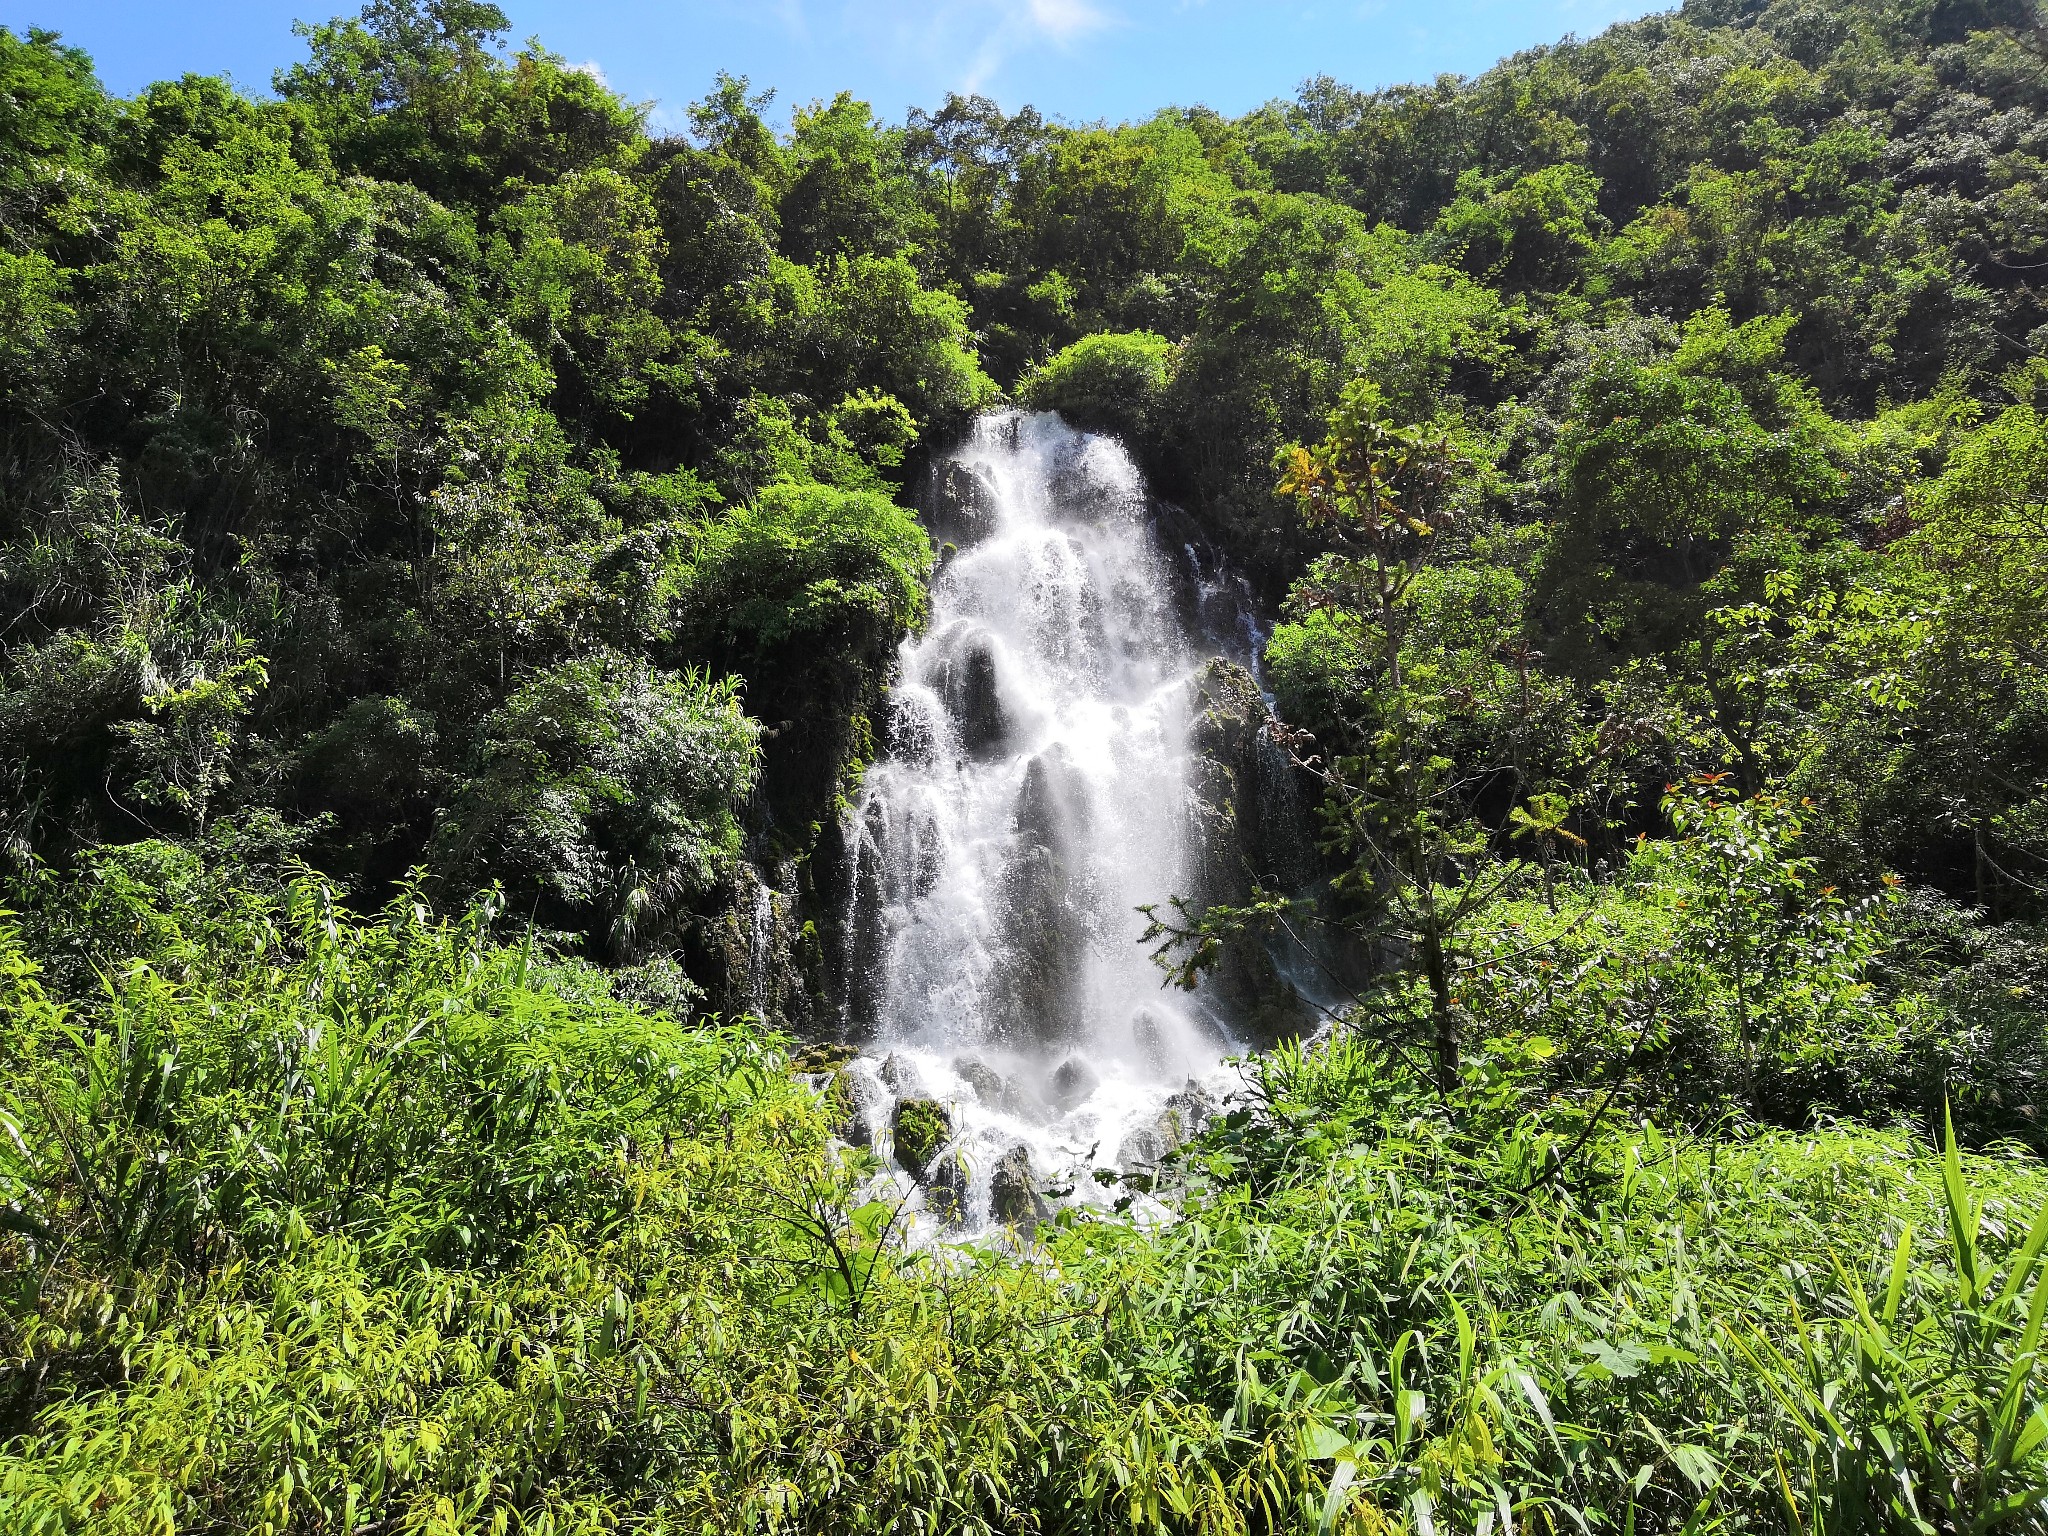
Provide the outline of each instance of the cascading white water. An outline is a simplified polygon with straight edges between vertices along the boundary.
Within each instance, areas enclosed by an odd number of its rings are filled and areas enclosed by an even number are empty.
[[[887,1149],[893,1106],[921,1096],[946,1106],[957,1135],[949,1151],[953,1185],[943,1201],[969,1229],[1003,1217],[1005,1167],[1014,1210],[1022,1147],[1038,1180],[1073,1184],[1075,1198],[1109,1201],[1125,1191],[1096,1183],[1092,1169],[1152,1165],[1204,1112],[1231,1039],[1184,994],[1166,991],[1142,944],[1139,907],[1187,889],[1190,680],[1207,655],[1193,646],[1174,602],[1174,573],[1150,537],[1142,477],[1115,440],[1075,432],[1050,415],[986,417],[944,471],[954,499],[935,530],[952,543],[933,583],[930,627],[904,644],[893,697],[889,755],[869,768],[851,832],[855,944],[871,1021],[869,1042],[850,1070],[861,1110],[856,1135]]]

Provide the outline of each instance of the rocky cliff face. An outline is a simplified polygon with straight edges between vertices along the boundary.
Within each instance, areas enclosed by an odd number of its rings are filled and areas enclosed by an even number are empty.
[[[708,1008],[730,1018],[750,1013],[772,1026],[807,1038],[823,1033],[833,1011],[824,982],[824,956],[816,924],[808,918],[803,861],[792,859],[771,863],[742,863],[736,870],[730,902],[713,915],[700,920],[689,947],[692,975],[706,988]]]
[[[971,547],[995,528],[997,496],[993,486],[970,465],[948,459],[931,470],[916,504],[921,517],[943,557],[947,544],[959,548]]]
[[[1234,906],[1250,901],[1256,888],[1283,895],[1306,888],[1316,877],[1316,854],[1309,842],[1306,813],[1290,762],[1265,731],[1270,712],[1254,678],[1241,665],[1217,658],[1196,677],[1191,742],[1194,759],[1190,780],[1191,907]],[[1240,935],[1225,944],[1223,958],[1207,983],[1219,1005],[1255,1043],[1263,1044],[1313,1027],[1315,1015],[1277,966],[1270,946],[1253,935]]]

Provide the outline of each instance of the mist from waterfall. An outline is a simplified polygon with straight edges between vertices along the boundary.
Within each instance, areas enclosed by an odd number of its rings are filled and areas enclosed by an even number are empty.
[[[1167,989],[1139,939],[1146,921],[1136,908],[1188,889],[1191,679],[1212,652],[1192,642],[1177,597],[1182,578],[1153,539],[1142,477],[1116,440],[1075,432],[1050,415],[985,417],[942,470],[932,529],[945,542],[927,630],[905,642],[892,698],[888,754],[869,768],[851,827],[854,983],[864,1055],[850,1069],[860,1107],[856,1136],[887,1150],[891,1109],[900,1098],[932,1098],[947,1107],[955,1128],[956,1218],[972,1228],[989,1222],[992,1171],[1023,1147],[1038,1178],[1074,1184],[1076,1198],[1114,1198],[1087,1175],[1093,1168],[1150,1166],[1206,1111],[1232,1037],[1190,995]]]

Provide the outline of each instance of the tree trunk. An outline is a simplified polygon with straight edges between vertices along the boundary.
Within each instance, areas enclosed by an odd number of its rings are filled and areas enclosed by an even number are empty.
[[[1425,976],[1431,992],[1434,1054],[1440,1093],[1447,1095],[1455,1089],[1460,1079],[1459,1042],[1441,933],[1432,916],[1421,936]]]

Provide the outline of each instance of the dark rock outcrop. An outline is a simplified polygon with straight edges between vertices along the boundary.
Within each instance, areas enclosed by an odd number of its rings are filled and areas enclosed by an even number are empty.
[[[1241,666],[1219,659],[1210,662],[1195,681],[1195,710],[1189,738],[1191,752],[1190,845],[1193,850],[1191,904],[1198,910],[1214,905],[1237,906],[1249,900],[1255,887],[1285,894],[1313,883],[1317,870],[1292,764],[1265,731],[1270,714],[1255,680]],[[1255,1040],[1266,1044],[1309,1028],[1314,1014],[1279,970],[1267,945],[1255,935],[1240,935],[1228,940],[1207,984],[1218,1004]]]
[[[880,1081],[901,1100],[919,1099],[926,1097],[921,1076],[910,1062],[892,1052],[883,1061],[877,1072]]]
[[[1022,1081],[1006,1077],[977,1058],[964,1057],[954,1060],[953,1068],[974,1090],[979,1103],[991,1109],[1042,1124],[1049,1118],[1047,1105]]]
[[[1125,1173],[1152,1174],[1174,1153],[1194,1139],[1214,1114],[1214,1104],[1208,1094],[1191,1080],[1184,1089],[1169,1097],[1159,1115],[1149,1124],[1140,1127],[1126,1136],[1119,1150],[1118,1161]]]
[[[1028,1149],[1020,1144],[1010,1148],[997,1163],[991,1178],[991,1218],[1001,1224],[1029,1231],[1050,1215],[1050,1205],[1038,1191]]]
[[[929,1169],[924,1182],[925,1210],[946,1225],[957,1225],[965,1218],[968,1189],[967,1172],[958,1154],[945,1154]]]
[[[730,1019],[752,1014],[771,1027],[806,1036],[818,1034],[829,1010],[818,981],[825,967],[815,929],[802,921],[798,870],[793,863],[772,867],[743,862],[735,869],[730,897],[713,916],[701,920],[686,950],[692,971],[705,979],[708,1007]]]
[[[1146,1174],[1153,1172],[1166,1157],[1168,1150],[1157,1128],[1141,1127],[1125,1136],[1118,1153],[1118,1162],[1124,1172]]]
[[[949,653],[933,682],[955,724],[961,746],[972,757],[985,758],[999,755],[1009,735],[1010,724],[999,693],[994,649],[984,633],[965,634]]]
[[[1090,1064],[1079,1056],[1072,1056],[1063,1061],[1051,1074],[1047,1086],[1047,1097],[1057,1111],[1065,1113],[1086,1101],[1100,1084],[1100,1076]]]
[[[1195,1082],[1190,1081],[1184,1089],[1169,1097],[1155,1124],[1166,1152],[1176,1151],[1200,1135],[1215,1114],[1216,1106],[1210,1095]]]
[[[934,466],[926,494],[920,498],[926,526],[935,543],[942,546],[949,543],[963,549],[981,541],[993,531],[998,517],[998,495],[993,485],[976,470],[955,460],[948,460]]]
[[[1085,785],[1062,750],[1056,748],[1031,759],[1015,811],[1016,848],[997,895],[1007,944],[995,972],[994,1002],[998,1024],[1007,1036],[1027,1045],[1069,1039],[1079,1027],[1084,962],[1098,925],[1086,856],[1092,812]]]
[[[1006,1079],[984,1063],[974,1058],[958,1058],[953,1063],[954,1070],[973,1088],[980,1103],[991,1108],[1001,1107],[1009,1093],[1009,1085]]]

